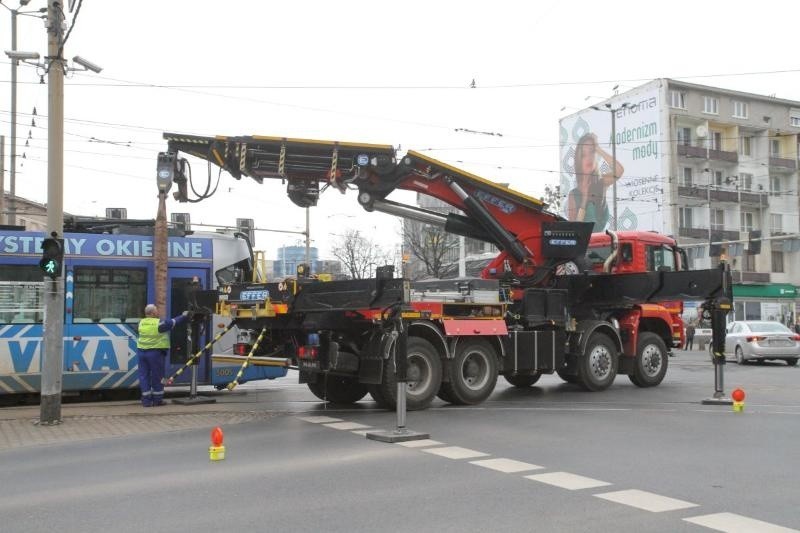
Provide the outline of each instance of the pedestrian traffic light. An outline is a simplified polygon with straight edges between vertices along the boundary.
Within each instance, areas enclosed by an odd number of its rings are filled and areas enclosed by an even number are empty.
[[[41,247],[43,254],[41,259],[39,265],[44,274],[54,280],[61,275],[64,253],[64,243],[63,239],[51,238],[47,238],[42,241]]]

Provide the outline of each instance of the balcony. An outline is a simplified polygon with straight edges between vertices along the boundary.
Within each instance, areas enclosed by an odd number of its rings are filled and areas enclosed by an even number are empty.
[[[738,153],[734,152],[712,149],[708,150],[708,158],[712,160],[735,164],[738,163]]]
[[[769,273],[755,272],[745,272],[737,270],[732,270],[731,273],[733,283],[770,283],[771,278]]]
[[[709,237],[709,232],[708,228],[688,227],[681,226],[679,229],[679,236],[689,238],[708,241]],[[712,235],[715,242],[734,241],[740,240],[740,232],[737,230],[712,230]]]
[[[738,191],[731,190],[711,189],[711,199],[712,203],[721,203],[725,202],[730,203],[738,203],[739,199],[739,195]]]
[[[773,156],[769,156],[769,166],[771,170],[787,172],[791,173],[797,170],[797,161],[790,159]]]
[[[681,156],[689,158],[699,158],[706,159],[708,155],[706,148],[702,147],[693,146],[689,145],[679,144],[677,147],[678,156]]]
[[[769,195],[765,192],[751,192],[741,191],[741,205],[748,205],[757,206],[765,208],[769,206]]]
[[[769,207],[769,195],[765,192],[756,192],[716,189],[712,188],[711,193],[711,199],[712,203],[741,203],[742,205],[757,206],[764,208]],[[702,186],[678,186],[678,196],[700,200],[708,201],[708,185]]]

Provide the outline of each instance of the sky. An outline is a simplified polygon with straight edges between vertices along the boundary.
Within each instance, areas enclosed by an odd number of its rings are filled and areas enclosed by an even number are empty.
[[[310,1],[272,2],[256,1],[140,0],[136,2],[77,0],[81,10],[65,14],[72,28],[63,54],[68,58],[78,55],[104,68],[101,73],[70,72],[65,80],[64,209],[73,214],[103,216],[107,207],[126,207],[129,218],[154,218],[157,210],[156,157],[166,146],[162,132],[204,135],[268,135],[395,145],[401,154],[412,149],[537,198],[559,182],[558,119],[615,94],[663,77],[800,101],[800,74],[794,21],[800,20],[800,2],[763,2],[722,1],[653,3],[630,0],[600,2],[518,1]],[[190,212],[193,224],[234,225],[236,218],[253,218],[257,229],[304,231],[306,212],[289,201],[279,180],[268,180],[262,185],[223,174],[216,195],[196,205],[168,201],[167,212]],[[44,204],[47,200],[47,85],[39,83],[42,69],[22,64],[18,67],[16,194]],[[399,246],[400,222],[387,215],[362,211],[353,192],[343,195],[329,188],[311,211],[310,235],[322,258],[330,258],[331,245],[349,229],[358,229],[389,251]],[[11,63],[4,55],[0,57],[0,134],[6,135],[5,188],[9,191],[10,151]],[[18,15],[17,50],[47,53],[47,36],[41,19]],[[276,258],[278,246],[302,244],[303,235],[258,230],[255,247]],[[0,6],[0,47],[11,49],[11,14]],[[204,185],[209,173],[205,162],[189,159],[197,185]],[[32,0],[21,12],[46,7],[46,0]],[[402,192],[389,198],[411,204],[415,197]],[[4,6],[16,8],[19,0],[1,0]]]

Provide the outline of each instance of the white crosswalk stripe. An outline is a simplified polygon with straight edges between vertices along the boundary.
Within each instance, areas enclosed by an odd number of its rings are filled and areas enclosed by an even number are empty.
[[[526,478],[570,490],[577,490],[612,485],[610,483],[566,472],[552,472],[548,473],[538,474],[525,476]]]
[[[349,430],[366,429],[372,427],[370,426],[353,422],[342,421],[344,422],[340,422],[324,424],[324,427],[327,427],[339,430]]]
[[[686,518],[685,521],[719,531],[730,533],[799,533],[799,530],[784,527],[732,513],[723,512],[719,513]]]
[[[421,440],[398,442],[398,445],[410,448],[420,448],[425,447],[442,445],[442,442],[431,439],[421,439]]]
[[[503,458],[495,458],[489,459],[475,461],[471,461],[472,464],[505,473],[516,473],[526,471],[541,469],[545,467],[534,464]]]
[[[329,423],[336,422],[341,422],[342,419],[325,416],[310,416],[306,417],[297,417],[301,420],[312,423],[319,424]]]
[[[632,489],[593,495],[599,498],[653,512],[661,512],[694,507],[699,506],[696,504],[636,489]]]
[[[434,448],[429,448],[421,450],[424,452],[452,459],[463,459],[488,456],[489,454],[461,447],[451,446],[452,447]]]

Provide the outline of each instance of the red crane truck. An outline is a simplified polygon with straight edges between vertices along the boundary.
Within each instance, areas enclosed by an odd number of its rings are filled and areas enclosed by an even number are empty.
[[[180,154],[189,154],[206,160],[238,179],[249,177],[261,183],[269,177],[284,181],[290,201],[301,207],[314,207],[324,189],[355,190],[358,202],[366,211],[379,211],[442,226],[448,232],[493,242],[501,251],[476,280],[413,282],[394,277],[392,267],[379,268],[372,279],[318,282],[304,276],[273,283],[235,283],[199,297],[198,307],[212,307],[231,316],[238,327],[259,333],[248,356],[279,353],[296,361],[300,377],[319,398],[338,403],[355,403],[368,393],[381,405],[394,409],[398,396],[397,381],[408,383],[406,394],[408,409],[424,409],[437,396],[454,404],[479,404],[493,392],[499,374],[518,388],[533,385],[543,373],[554,373],[593,392],[608,388],[620,372],[642,387],[660,384],[668,365],[667,346],[674,346],[672,315],[656,302],[702,300],[725,309],[730,297],[729,273],[723,269],[631,272],[599,271],[575,267],[587,250],[592,224],[568,221],[547,210],[545,203],[414,151],[397,158],[393,146],[271,137],[207,137],[165,133],[169,150],[158,155],[158,179],[177,184],[176,199],[189,202],[188,190],[195,191]],[[401,189],[426,194],[450,204],[465,214],[442,214],[389,200],[390,192]],[[571,275],[558,275],[564,265],[572,265]]]

